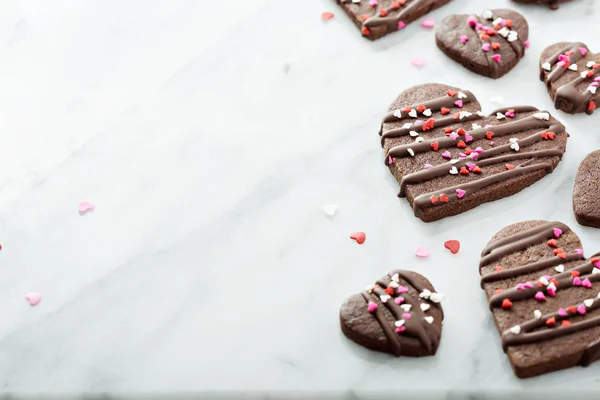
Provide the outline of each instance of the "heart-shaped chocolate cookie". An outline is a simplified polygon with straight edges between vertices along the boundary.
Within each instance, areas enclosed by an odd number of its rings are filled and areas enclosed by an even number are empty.
[[[343,304],[340,310],[341,329],[348,338],[361,345],[372,350],[389,353],[396,356],[406,356],[417,357],[435,355],[440,342],[442,328],[443,312],[440,304],[444,296],[436,291],[426,278],[414,272],[397,270],[391,272],[359,294],[350,296]]]
[[[522,379],[578,365],[586,366],[600,358],[600,300],[598,290],[600,286],[600,258],[594,256],[586,260],[578,236],[563,223],[543,221],[527,221],[508,226],[495,234],[482,253],[480,264],[481,285],[485,292],[497,326],[501,334],[503,347],[508,356],[516,375]]]
[[[597,105],[599,93],[597,89],[600,82],[600,55],[592,53],[584,43],[578,42],[566,43],[562,42],[547,47],[543,52],[540,58],[540,78],[546,85],[556,108],[571,114],[582,113],[592,114]]]
[[[406,197],[414,210],[414,214],[426,223],[467,211],[483,203],[500,199],[515,194],[551,173],[558,164],[566,148],[567,134],[564,126],[548,113],[529,106],[511,107],[498,110],[487,116],[480,111],[480,105],[472,92],[441,84],[424,84],[407,89],[393,102],[383,120],[380,132],[382,145],[385,152],[385,162],[400,185],[399,197]]]
[[[521,3],[540,4],[544,5],[548,5],[551,9],[555,10],[559,8],[560,3],[568,2],[573,0],[513,0],[514,2]]]
[[[596,150],[586,156],[579,166],[575,180],[573,192],[573,204],[574,212],[577,222],[582,225],[600,228],[600,186],[598,183],[600,180],[600,150]]]
[[[436,42],[439,48],[452,59],[478,74],[496,79],[510,71],[524,55],[529,44],[528,39],[529,27],[523,16],[515,11],[504,9],[484,11],[481,16],[471,15],[451,15],[445,18],[436,28]]]

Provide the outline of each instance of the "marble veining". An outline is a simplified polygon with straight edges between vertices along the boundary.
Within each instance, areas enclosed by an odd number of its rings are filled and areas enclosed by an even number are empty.
[[[600,391],[600,363],[523,381],[513,375],[479,285],[478,255],[491,235],[507,224],[526,219],[560,219],[579,233],[588,254],[600,250],[600,231],[578,226],[572,213],[571,192],[577,166],[588,152],[600,146],[599,116],[569,115],[556,111],[538,75],[538,56],[545,46],[560,41],[586,40],[600,34],[595,18],[600,5],[594,0],[575,0],[554,13],[544,7],[513,4],[507,0],[486,0],[485,8],[515,7],[529,20],[531,48],[511,73],[497,81],[478,76],[449,60],[434,44],[434,33],[415,24],[375,42],[364,40],[333,0],[232,0],[227,2],[138,0],[24,0],[0,3],[0,275],[0,398],[78,397],[84,394],[105,394],[106,398],[178,398],[210,393],[282,397],[322,394],[334,398],[371,398],[390,393],[449,399],[533,398],[532,393],[559,393],[567,382],[572,391]],[[572,133],[564,159],[552,175],[517,195],[429,225],[415,218],[406,200],[397,198],[398,185],[383,165],[377,130],[388,105],[406,86],[432,81],[454,84],[474,92],[487,112],[502,105],[532,104],[552,112]],[[437,356],[423,359],[398,359],[366,350],[345,339],[339,328],[338,311],[343,299],[396,267],[424,273],[446,297],[444,330]],[[438,21],[447,14],[482,11],[482,1],[456,0],[431,14]],[[460,239],[462,251],[455,257],[442,247],[447,239]],[[76,206],[82,200],[94,202],[96,210],[80,217]],[[30,308],[23,295],[37,291],[43,296],[39,306]],[[367,242],[361,247],[347,237],[354,231],[366,231]],[[419,244],[431,250],[431,258],[420,261],[412,253]],[[333,219],[326,216],[321,207],[334,202],[341,206]],[[427,65],[419,69],[408,63],[411,56],[425,56]],[[334,11],[334,20],[320,21],[321,11]],[[490,98],[503,96],[503,104],[492,104]]]

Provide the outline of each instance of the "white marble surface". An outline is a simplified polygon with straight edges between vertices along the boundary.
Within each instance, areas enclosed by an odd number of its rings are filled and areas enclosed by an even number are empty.
[[[507,224],[526,219],[559,219],[576,228],[589,252],[600,249],[600,231],[576,226],[571,207],[571,190],[576,167],[587,152],[599,147],[598,116],[570,116],[556,111],[538,78],[537,59],[543,47],[560,40],[582,40],[599,37],[596,0],[578,0],[554,13],[543,7],[514,6],[530,19],[532,47],[524,60],[507,76],[496,82],[473,74],[447,59],[434,45],[433,33],[416,24],[374,43],[364,40],[332,1],[234,0],[223,2],[185,0],[23,0],[0,2],[0,268],[0,393],[36,397],[106,393],[122,397],[209,393],[301,395],[320,392],[335,397],[365,398],[386,393],[403,397],[411,388],[435,398],[501,398],[511,391],[517,400],[533,392],[600,390],[600,364],[522,381],[513,376],[478,283],[478,254],[492,234]],[[550,110],[565,123],[572,136],[564,160],[552,176],[515,196],[430,225],[415,218],[405,200],[396,198],[397,184],[382,163],[377,124],[390,101],[407,86],[428,81],[451,83],[474,91],[488,112],[496,107],[489,98],[503,95],[506,105],[531,104]],[[338,309],[343,299],[393,268],[415,269],[427,276],[447,296],[442,344],[435,358],[397,359],[365,350],[345,339],[338,327]],[[445,14],[509,6],[509,0],[457,0],[432,14],[439,21]],[[441,244],[452,237],[462,241],[460,255],[452,257]],[[97,210],[82,217],[76,211],[80,199],[95,202]],[[421,243],[433,252],[428,260],[416,260],[412,250]],[[42,302],[32,309],[22,296],[29,291],[42,293]],[[347,237],[354,230],[367,231],[367,242],[360,247]],[[321,209],[326,203],[340,203],[338,215],[329,220]],[[419,70],[407,62],[414,55],[426,56],[427,65]],[[322,11],[333,10],[337,17],[324,24],[319,18]]]

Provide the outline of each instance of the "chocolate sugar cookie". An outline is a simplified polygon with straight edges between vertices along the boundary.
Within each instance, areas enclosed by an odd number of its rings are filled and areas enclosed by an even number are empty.
[[[361,293],[350,296],[342,305],[340,311],[341,329],[348,338],[360,345],[373,350],[387,353],[397,356],[421,357],[434,355],[439,347],[442,328],[443,312],[440,304],[444,296],[436,291],[428,280],[415,272],[395,270],[368,287]]]
[[[548,5],[550,9],[551,9],[555,10],[559,8],[560,4],[566,2],[571,1],[573,0],[513,0],[514,2],[521,3],[528,3],[533,4]]]
[[[403,29],[406,25],[414,21],[424,15],[450,2],[452,0],[336,0],[360,30],[364,38],[372,40],[376,40],[392,32]]]
[[[600,55],[592,53],[584,43],[578,42],[562,42],[547,47],[543,52],[540,58],[540,79],[545,83],[556,108],[571,114],[580,113],[592,114],[597,106],[598,98],[597,88],[600,83]]]
[[[441,84],[424,84],[407,89],[393,102],[383,120],[380,132],[382,145],[385,153],[385,163],[400,185],[399,197],[405,197],[413,208],[415,216],[426,222],[433,221],[467,211],[479,205],[515,194],[551,173],[558,164],[566,148],[567,134],[564,126],[547,112],[530,106],[509,107],[497,110],[489,115],[482,113],[475,95],[468,91]]]
[[[495,234],[482,253],[479,267],[482,287],[488,299],[493,316],[501,335],[502,344],[517,377],[526,378],[579,365],[586,366],[600,358],[600,259],[598,255],[585,259],[579,237],[564,224],[556,221],[527,221],[508,226]]]
[[[484,11],[481,16],[473,15],[451,15],[445,18],[436,28],[436,42],[439,48],[452,59],[478,74],[496,79],[508,73],[524,55],[529,44],[528,39],[529,30],[527,22],[523,16],[513,10],[499,9]]]
[[[582,225],[600,228],[600,150],[596,150],[586,156],[579,166],[575,181],[573,192],[573,204],[575,216],[578,223]]]

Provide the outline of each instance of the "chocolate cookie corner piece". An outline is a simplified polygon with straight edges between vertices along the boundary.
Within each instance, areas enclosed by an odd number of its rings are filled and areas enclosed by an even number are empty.
[[[525,54],[525,50],[529,45],[528,38],[529,30],[527,22],[523,16],[515,11],[506,9],[485,10],[481,16],[473,15],[450,15],[436,26],[436,42],[439,48],[452,59],[471,71],[481,75],[495,79],[500,78],[511,70]]]
[[[428,280],[419,274],[409,271],[395,270],[368,287],[361,293],[350,296],[342,305],[340,311],[340,322],[342,331],[349,339],[366,348],[398,356],[420,357],[434,355],[439,347],[442,328],[443,312],[440,304],[444,296],[436,291]]]
[[[362,36],[370,40],[376,40],[392,32],[404,29],[405,26],[424,15],[450,2],[452,0],[335,0],[344,10],[361,32]]]
[[[550,95],[554,102],[556,108],[570,114],[585,113],[589,115],[596,109],[600,92],[596,93],[600,80],[600,55],[592,53],[584,43],[577,42],[559,43],[550,46],[543,51],[540,60],[540,79],[545,83]]]
[[[541,111],[534,107],[524,106],[497,110],[487,116],[483,113],[474,94],[468,91],[446,85],[429,83],[407,89],[392,104],[383,120],[380,132],[385,162],[400,185],[399,197],[406,197],[413,209],[415,216],[427,223],[470,210],[484,203],[501,199],[515,194],[551,173],[560,161],[566,149],[567,135],[564,126],[545,111]]]
[[[597,292],[600,287],[600,259],[597,254],[588,259],[584,257],[580,239],[567,225],[557,221],[525,221],[504,228],[494,236],[482,253],[479,267],[482,285],[489,302],[489,306],[502,338],[502,345],[517,377],[527,378],[579,365],[586,366],[600,358],[600,299]]]
[[[586,156],[579,166],[575,180],[573,192],[573,206],[576,219],[579,224],[586,226],[600,228],[600,150],[596,150]]]
[[[556,10],[560,7],[560,3],[571,1],[572,0],[512,0],[515,2],[520,3],[533,4],[548,5],[549,9]]]

